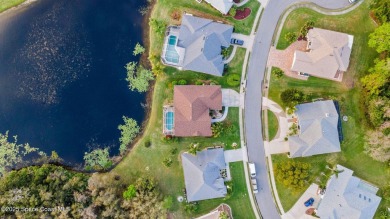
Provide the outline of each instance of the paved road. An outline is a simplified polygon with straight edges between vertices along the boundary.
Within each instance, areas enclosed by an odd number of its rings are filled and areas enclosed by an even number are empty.
[[[307,0],[269,0],[261,18],[254,42],[248,68],[245,101],[244,116],[245,136],[247,144],[249,161],[254,162],[256,166],[257,173],[257,181],[259,185],[259,193],[256,194],[256,199],[263,218],[268,219],[276,219],[281,218],[276,208],[269,183],[266,162],[265,152],[263,143],[261,121],[260,115],[261,113],[262,84],[269,51],[271,44],[274,31],[278,21],[284,10],[290,5],[294,3],[307,2]],[[349,6],[348,0],[310,0],[315,3],[324,8],[333,9],[340,9]]]

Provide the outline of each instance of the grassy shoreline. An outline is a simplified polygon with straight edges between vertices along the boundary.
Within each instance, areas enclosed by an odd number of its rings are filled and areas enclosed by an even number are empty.
[[[13,8],[22,4],[26,2],[28,0],[0,0],[0,13],[1,13],[9,9]]]

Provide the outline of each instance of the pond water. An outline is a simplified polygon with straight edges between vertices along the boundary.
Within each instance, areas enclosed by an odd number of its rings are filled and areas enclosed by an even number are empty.
[[[146,101],[145,94],[130,91],[127,86],[125,64],[130,61],[138,61],[139,57],[132,57],[132,51],[136,43],[142,41],[142,18],[137,9],[146,4],[145,0],[40,0],[24,9],[8,12],[0,15],[0,132],[4,133],[9,130],[9,136],[18,135],[18,143],[29,143],[32,147],[37,147],[48,154],[55,150],[65,162],[74,165],[82,163],[84,153],[92,148],[111,146],[111,155],[118,154],[120,132],[116,127],[121,124],[123,115],[136,119],[140,125],[145,117],[145,111],[142,105]]]

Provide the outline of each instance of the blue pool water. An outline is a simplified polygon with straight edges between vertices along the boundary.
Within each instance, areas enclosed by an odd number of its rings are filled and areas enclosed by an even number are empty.
[[[167,112],[165,118],[166,129],[170,131],[173,129],[174,121],[174,112]]]
[[[177,38],[178,37],[170,35],[172,36],[169,36],[168,43],[165,54],[165,59],[170,62],[175,64],[179,63],[179,57],[180,57],[175,48],[176,42],[177,42]]]

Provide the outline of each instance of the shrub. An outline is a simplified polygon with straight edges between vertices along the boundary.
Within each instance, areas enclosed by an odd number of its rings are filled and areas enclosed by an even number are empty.
[[[241,78],[239,74],[229,74],[227,77],[227,82],[229,86],[235,87],[239,85],[240,85],[241,81]]]
[[[288,43],[292,43],[296,41],[298,38],[297,34],[294,32],[289,32],[285,34],[285,39]]]
[[[303,92],[296,89],[287,89],[281,93],[281,99],[285,107],[293,108],[296,105],[305,101],[306,97]]]
[[[169,167],[171,166],[173,162],[171,158],[169,157],[165,157],[167,158],[164,158],[163,162],[164,166]]]
[[[284,186],[295,189],[302,189],[306,183],[309,177],[310,169],[310,164],[302,162],[294,161],[290,161],[286,162],[280,163],[275,164],[274,168],[276,179],[277,181],[281,182]]]
[[[273,67],[271,73],[271,74],[275,75],[276,78],[280,78],[284,75],[284,71],[279,68]]]
[[[203,85],[203,82],[199,80],[198,79],[195,83],[195,85]]]
[[[178,81],[178,84],[181,85],[187,85],[187,81],[184,79],[182,79]]]
[[[148,148],[152,145],[150,139],[147,139],[144,144],[145,147]]]
[[[130,200],[136,196],[136,189],[134,185],[129,185],[126,191],[123,192],[123,198],[127,200]]]
[[[229,13],[230,16],[234,17],[236,15],[237,11],[237,7],[235,6],[231,7],[231,8],[228,13]]]
[[[132,142],[139,132],[140,130],[140,128],[137,123],[134,119],[123,116],[124,124],[120,124],[118,127],[118,128],[121,132],[120,143],[120,154],[122,154],[126,151],[127,145],[128,145]]]
[[[164,198],[163,203],[163,205],[162,203],[164,209],[169,209],[171,208],[173,204],[173,200],[172,196],[168,196]]]
[[[175,155],[177,153],[178,149],[176,148],[172,148],[171,150],[170,148],[170,153],[171,155]]]
[[[113,163],[110,158],[109,156],[109,152],[108,148],[104,148],[106,149],[96,149],[88,153],[86,151],[84,157],[85,165],[85,169],[88,170],[92,170],[92,169],[96,170],[105,169],[105,170],[111,167]]]
[[[220,137],[223,132],[224,132],[224,128],[223,123],[219,122],[215,122],[217,123],[213,123],[211,127],[213,137],[215,138]]]
[[[187,151],[191,154],[196,155],[199,150],[200,152],[200,147],[199,143],[191,143],[189,147],[189,151]]]
[[[143,54],[145,51],[145,49],[141,44],[137,43],[133,51],[133,55],[135,56],[139,54]]]
[[[174,86],[178,84],[179,83],[175,80],[171,82],[172,86]]]

